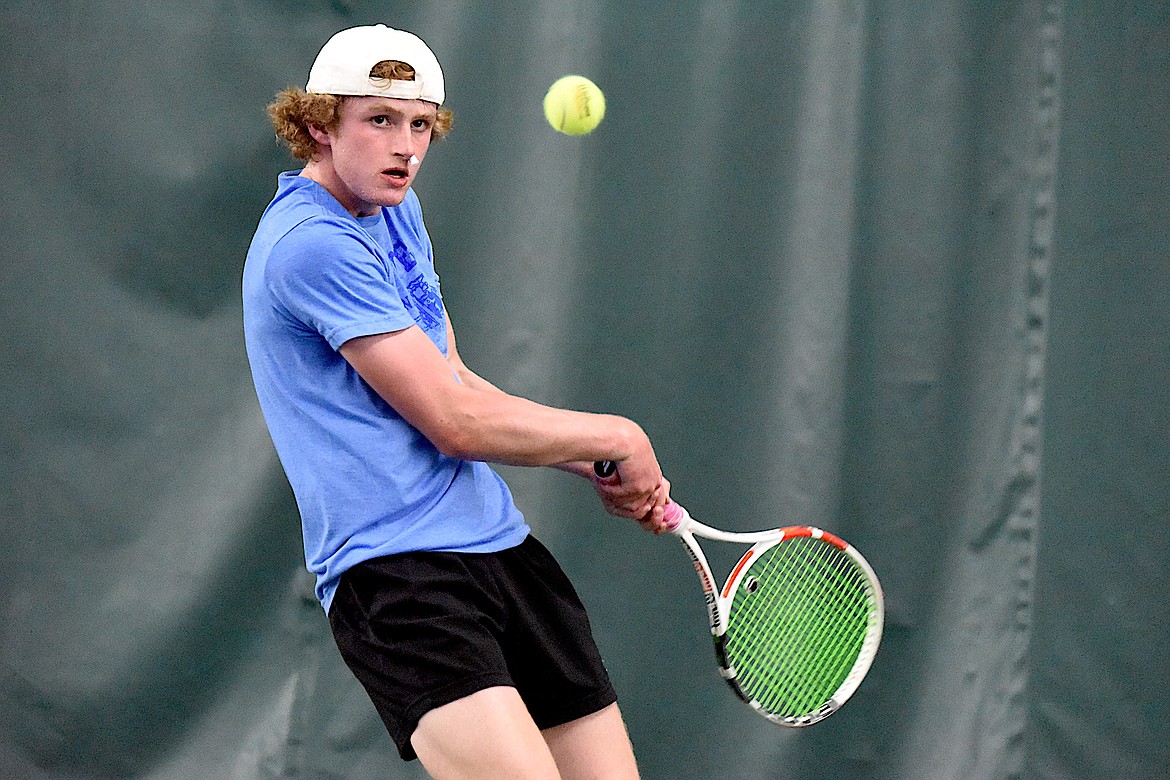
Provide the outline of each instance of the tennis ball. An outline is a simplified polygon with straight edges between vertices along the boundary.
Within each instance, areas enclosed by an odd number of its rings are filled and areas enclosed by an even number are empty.
[[[605,111],[605,98],[601,90],[589,79],[576,75],[568,75],[559,79],[552,84],[545,97],[543,105],[546,118],[553,128],[567,135],[578,136],[590,133],[602,121]]]

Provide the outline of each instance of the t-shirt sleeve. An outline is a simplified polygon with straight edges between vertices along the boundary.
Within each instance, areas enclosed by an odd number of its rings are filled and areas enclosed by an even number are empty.
[[[288,233],[275,246],[266,269],[266,282],[275,302],[291,317],[304,327],[317,332],[336,350],[348,340],[361,336],[400,330],[413,326],[416,322],[402,301],[391,267],[368,239],[363,240],[352,228],[326,220],[315,220],[299,226]]]

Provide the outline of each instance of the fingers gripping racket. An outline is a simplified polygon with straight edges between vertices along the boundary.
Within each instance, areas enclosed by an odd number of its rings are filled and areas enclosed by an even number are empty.
[[[695,521],[684,508],[672,501],[665,507],[668,530],[682,540],[701,581],[721,675],[741,699],[770,721],[789,727],[808,726],[829,716],[852,696],[869,670],[880,643],[884,616],[882,588],[872,568],[857,550],[833,534],[808,526],[793,526],[751,533],[725,532]],[[712,570],[696,537],[751,545],[733,568],[722,588],[717,590]],[[611,478],[616,469],[611,462],[596,463],[595,471],[601,479]]]

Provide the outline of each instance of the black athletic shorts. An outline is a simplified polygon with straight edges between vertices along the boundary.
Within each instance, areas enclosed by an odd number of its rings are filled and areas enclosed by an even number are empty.
[[[592,635],[584,607],[565,574],[547,549],[530,535],[519,546],[496,553],[408,553],[377,558],[356,565],[342,575],[328,614],[334,637],[345,662],[367,691],[404,760],[417,758],[409,740],[423,715],[433,709],[491,686],[515,686],[539,729],[550,728],[599,711],[617,699]]]

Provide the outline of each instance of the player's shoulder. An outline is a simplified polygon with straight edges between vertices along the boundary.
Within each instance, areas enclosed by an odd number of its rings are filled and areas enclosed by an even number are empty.
[[[380,263],[380,253],[372,239],[349,219],[326,213],[301,214],[300,219],[289,223],[281,236],[273,242],[268,264],[270,272],[315,273],[325,272],[329,268],[341,265]]]
[[[326,199],[312,187],[300,187],[296,191],[274,201],[261,220],[261,228],[270,231],[273,248],[283,254],[305,250],[321,250],[340,244],[344,245],[363,241],[365,235],[350,215],[341,209],[340,204]]]
[[[301,225],[306,225],[311,229],[322,227],[344,227],[348,216],[332,196],[320,185],[306,178],[281,174],[279,190],[262,217],[261,223],[270,223],[277,231],[282,228],[286,231]]]

